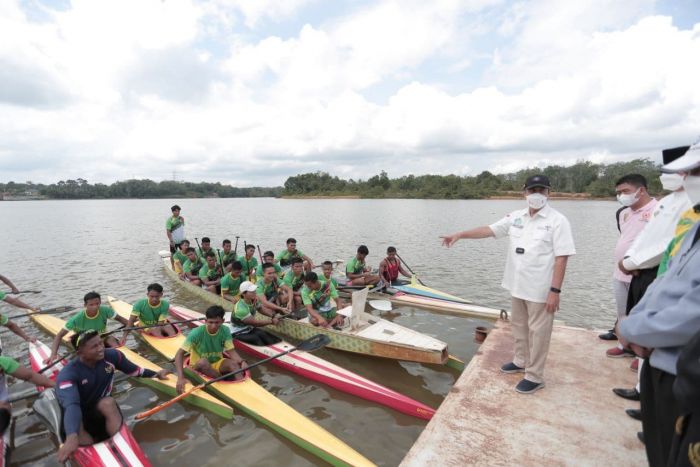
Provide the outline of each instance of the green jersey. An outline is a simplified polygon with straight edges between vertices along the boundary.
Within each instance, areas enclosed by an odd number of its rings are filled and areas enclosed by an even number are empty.
[[[194,275],[198,275],[199,272],[203,265],[202,261],[198,258],[193,262],[187,258],[187,260],[183,265],[183,271],[186,273],[190,273]]]
[[[177,250],[172,256],[174,261],[178,261],[183,267],[185,263],[189,260],[186,254],[182,253],[181,250]]]
[[[257,281],[257,295],[264,295],[268,301],[276,298],[278,294],[278,290],[282,283],[279,278],[275,277],[272,282],[268,284],[263,280]]]
[[[224,357],[223,352],[234,348],[231,332],[226,325],[222,325],[219,329],[216,334],[210,334],[205,324],[192,330],[188,335],[181,347],[185,351],[190,353],[190,365],[192,365],[202,358],[206,358],[211,363],[215,363]]]
[[[223,266],[227,266],[232,263],[237,259],[237,256],[233,250],[232,249],[229,253],[225,253],[223,250],[221,253],[221,259],[223,262]]]
[[[141,324],[147,326],[157,324],[166,320],[168,316],[169,304],[168,300],[160,300],[157,306],[152,306],[147,298],[140,300],[133,305],[131,315],[136,316]]]
[[[174,244],[178,244],[184,240],[184,228],[185,220],[180,216],[176,217],[170,216],[166,221],[166,229],[171,233]]]
[[[304,253],[297,249],[293,252],[289,252],[286,248],[275,255],[275,260],[279,262],[281,266],[286,266],[292,263],[291,262],[292,258],[296,257],[303,258]]]
[[[355,256],[347,262],[346,269],[346,274],[360,274],[364,272],[365,262],[362,262]]]
[[[298,291],[304,284],[304,276],[303,271],[299,276],[295,276],[293,271],[289,270],[284,276],[283,283],[289,286],[294,291]]]
[[[258,277],[262,277],[263,275],[262,265],[258,265],[256,269],[256,276]],[[278,276],[282,273],[282,269],[280,265],[276,263],[274,263],[274,269]]]
[[[0,325],[5,325],[8,323],[9,319],[7,316],[0,314]],[[4,301],[6,297],[6,293],[0,291],[0,301]]]
[[[86,309],[83,309],[70,318],[65,324],[65,329],[76,333],[88,330],[94,330],[103,333],[105,332],[108,319],[113,319],[116,315],[114,311],[111,307],[104,305],[100,305],[96,316],[92,317],[87,316]]]
[[[240,294],[240,284],[246,279],[241,275],[238,277],[233,277],[230,272],[222,278],[221,283],[221,293],[230,295],[235,297]]]
[[[209,268],[208,264],[204,264],[199,271],[198,275],[200,279],[205,280],[211,281],[215,281],[221,277],[220,271],[217,265],[213,268]]]
[[[12,358],[4,356],[0,356],[0,367],[6,375],[7,374],[11,375],[19,368],[20,364]]]
[[[258,265],[258,260],[254,257],[247,260],[245,256],[240,256],[236,259],[242,264],[243,270],[242,268],[242,273],[244,276],[248,276],[250,271],[255,269]]]
[[[243,299],[236,303],[233,316],[233,320],[237,322],[238,324],[242,324],[243,320],[249,317],[252,317],[256,314],[255,305],[246,303]]]
[[[333,308],[333,303],[331,299],[338,299],[338,292],[331,282],[326,282],[321,284],[321,286],[318,290],[314,290],[305,285],[301,290],[301,297],[304,305],[312,305],[313,308],[321,312],[330,312]]]
[[[220,261],[220,259],[217,251],[210,247],[208,250],[203,250],[202,248],[198,248],[196,249],[196,253],[203,263],[206,263],[206,258],[205,256],[210,253],[213,253],[216,259],[217,265]]]
[[[4,301],[4,300],[6,297],[6,293],[2,291],[0,291],[0,301]]]
[[[329,279],[322,275],[322,276],[319,277],[319,281],[323,283],[328,282],[330,279],[331,284],[336,288],[338,287],[338,283],[336,279],[332,277]]]

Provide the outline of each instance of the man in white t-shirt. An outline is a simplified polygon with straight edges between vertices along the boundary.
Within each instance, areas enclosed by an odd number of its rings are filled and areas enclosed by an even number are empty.
[[[512,212],[496,223],[442,237],[444,245],[449,247],[460,239],[474,239],[491,237],[500,238],[508,236],[510,240],[502,286],[511,292],[512,304],[512,325],[514,340],[514,360],[500,367],[503,373],[525,373],[524,378],[514,387],[517,392],[525,394],[532,393],[544,387],[544,368],[553,326],[554,314],[559,309],[559,296],[565,273],[568,257],[576,254],[570,224],[564,216],[547,204],[551,186],[547,176],[537,175],[528,178],[524,187],[524,194],[528,207]]]

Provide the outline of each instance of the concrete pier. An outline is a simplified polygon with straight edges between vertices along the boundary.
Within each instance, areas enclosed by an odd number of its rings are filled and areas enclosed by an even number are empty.
[[[523,374],[504,374],[499,371],[501,365],[512,360],[512,339],[509,322],[499,321],[450,392],[431,421],[402,462],[402,466],[516,465],[520,466],[583,465],[643,466],[647,464],[644,448],[636,436],[642,425],[624,413],[625,408],[639,408],[639,403],[625,400],[612,393],[612,387],[632,388],[636,383],[636,374],[629,369],[632,358],[607,358],[604,351],[616,343],[600,341],[594,331],[555,325],[545,371],[546,387],[531,395],[518,394],[513,389]]]

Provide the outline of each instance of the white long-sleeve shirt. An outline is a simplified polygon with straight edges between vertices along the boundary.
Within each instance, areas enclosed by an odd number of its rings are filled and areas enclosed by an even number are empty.
[[[691,207],[691,203],[685,191],[677,191],[670,194],[660,200],[657,204],[650,220],[628,249],[623,260],[623,266],[628,270],[634,270],[652,268],[659,265],[664,252],[674,236],[675,228],[682,213]]]

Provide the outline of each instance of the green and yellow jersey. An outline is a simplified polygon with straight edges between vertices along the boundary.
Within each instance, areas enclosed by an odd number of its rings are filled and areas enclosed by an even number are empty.
[[[221,280],[221,293],[230,295],[234,297],[240,295],[240,285],[245,279],[241,274],[237,277],[233,277],[231,273],[227,273]]]
[[[146,326],[153,325],[166,321],[168,317],[169,301],[161,299],[157,306],[152,306],[147,298],[144,298],[134,303],[132,310],[131,315],[137,317],[139,322]]]
[[[181,347],[185,351],[190,353],[190,365],[192,365],[202,358],[206,358],[209,363],[215,363],[223,358],[223,352],[229,350],[233,350],[234,348],[231,332],[227,326],[223,325],[220,327],[216,334],[210,334],[205,324],[192,330],[188,335]]]
[[[115,318],[116,314],[111,307],[104,305],[100,305],[96,316],[92,317],[88,316],[85,307],[74,315],[65,323],[64,328],[77,333],[83,331],[90,330],[94,330],[100,333],[106,332],[107,320]]]

